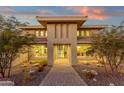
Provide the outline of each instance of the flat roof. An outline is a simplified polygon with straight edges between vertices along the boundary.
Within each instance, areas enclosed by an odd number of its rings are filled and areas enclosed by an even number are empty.
[[[46,25],[50,23],[76,23],[78,25],[78,29],[98,29],[98,30],[103,29],[108,26],[106,25],[83,25],[83,23],[87,20],[88,16],[36,16],[36,18],[41,25],[36,25],[22,26],[18,26],[18,28],[26,30],[36,30],[43,29],[41,30],[46,29]]]
[[[36,16],[36,19],[44,26],[46,26],[47,23],[55,23],[59,22],[62,23],[60,22],[65,23],[70,23],[70,22],[79,24],[80,26],[87,20],[88,16]]]
[[[29,25],[27,26],[18,26],[17,28],[23,29],[26,30],[31,30],[36,29],[34,30],[39,29],[44,29],[46,28],[41,25]]]
[[[108,26],[106,25],[83,25],[78,29],[103,29]]]

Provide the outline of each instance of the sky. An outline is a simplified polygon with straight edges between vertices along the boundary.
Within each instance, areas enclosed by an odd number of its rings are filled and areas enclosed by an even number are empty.
[[[39,24],[36,19],[35,17],[38,16],[55,16],[72,15],[77,15],[88,16],[88,20],[84,23],[87,25],[87,24],[90,25],[96,25],[100,24],[107,25],[119,25],[121,21],[124,21],[124,6],[98,6],[100,7],[96,6],[0,6],[0,14],[4,16],[15,16],[19,21],[23,22],[27,22],[31,24],[32,25],[37,25]]]

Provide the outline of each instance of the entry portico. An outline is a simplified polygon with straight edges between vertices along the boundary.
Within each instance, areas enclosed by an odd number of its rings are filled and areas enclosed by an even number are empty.
[[[87,17],[88,16],[77,17],[79,16],[69,16],[63,17],[65,16],[59,17],[42,17],[38,16],[35,18],[37,18],[39,22],[47,28],[48,36],[47,38],[48,42],[47,44],[48,48],[48,59],[49,65],[52,65],[55,60],[54,53],[56,51],[57,45],[61,47],[67,46],[68,48],[67,52],[69,55],[69,60],[73,66],[74,65],[75,65],[77,61],[77,35],[76,37],[78,27],[79,27],[86,21]]]

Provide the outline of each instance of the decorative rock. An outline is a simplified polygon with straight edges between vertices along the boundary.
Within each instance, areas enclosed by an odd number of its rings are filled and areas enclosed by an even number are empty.
[[[83,73],[87,73],[90,72],[95,75],[99,75],[98,74],[95,70],[91,70],[86,69],[82,70]]]
[[[83,73],[89,72],[89,70],[87,69],[82,70]]]
[[[115,84],[114,83],[110,83],[109,86],[114,86]]]
[[[93,81],[97,81],[96,78],[93,78]]]
[[[97,67],[103,67],[103,65],[101,64],[96,64]]]
[[[91,73],[95,75],[99,75],[98,74],[95,70],[91,70]]]
[[[36,71],[31,69],[30,69],[29,72],[29,74],[32,74]]]
[[[14,82],[12,81],[0,81],[0,86],[14,86]]]

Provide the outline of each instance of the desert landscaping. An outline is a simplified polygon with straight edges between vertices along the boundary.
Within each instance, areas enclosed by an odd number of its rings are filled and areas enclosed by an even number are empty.
[[[76,66],[74,66],[74,68],[76,71],[85,82],[90,86],[123,86],[124,84],[124,69],[123,71],[124,67],[124,64],[121,65],[121,72],[117,74],[112,74],[111,70],[109,69],[107,70],[107,74],[104,67],[102,67],[104,66],[96,62],[89,62],[91,63],[87,62],[89,63],[85,62],[81,62],[83,63],[78,63],[78,65]]]

